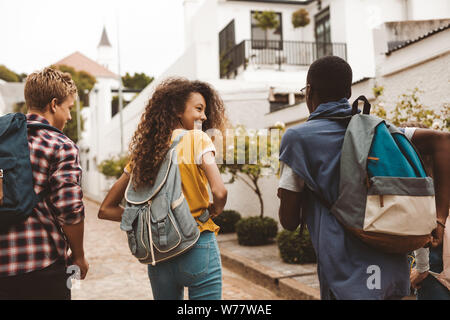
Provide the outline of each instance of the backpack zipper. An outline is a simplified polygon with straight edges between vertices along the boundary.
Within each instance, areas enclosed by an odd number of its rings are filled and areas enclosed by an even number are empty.
[[[383,195],[379,195],[380,205],[380,207],[384,207],[384,204]]]
[[[4,176],[3,169],[0,169],[0,205],[3,205],[3,178]]]
[[[152,232],[151,227],[151,209],[152,200],[149,200],[148,203],[148,219],[147,223],[148,223],[149,236],[150,248],[152,260],[152,266],[155,266],[156,263],[155,258],[153,244]]]

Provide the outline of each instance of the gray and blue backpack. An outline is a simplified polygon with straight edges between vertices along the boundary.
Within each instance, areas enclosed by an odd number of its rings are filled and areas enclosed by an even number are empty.
[[[132,253],[141,263],[154,265],[159,262],[166,261],[179,255],[192,248],[200,236],[200,232],[197,223],[192,215],[188,204],[182,192],[181,178],[177,161],[176,147],[186,131],[176,138],[166,155],[157,174],[154,185],[134,189],[132,174],[125,193],[126,204],[120,227],[127,235],[129,247]],[[199,218],[203,223],[209,219],[209,213],[206,209]]]
[[[401,130],[383,119],[370,115],[370,105],[365,97],[361,96],[352,105],[352,113],[344,138],[340,162],[339,196],[335,203],[329,204],[319,195],[315,194],[321,201],[344,226],[350,232],[369,245],[385,252],[396,253],[407,253],[427,245],[431,239],[431,233],[436,226],[436,212],[433,181],[431,177],[427,176],[423,163],[416,149]],[[357,114],[359,100],[364,101],[364,110],[362,114]],[[335,118],[328,118],[332,120],[346,120]]]
[[[61,131],[49,125],[41,123],[31,124],[27,124],[27,120],[25,115],[21,113],[11,113],[0,117],[0,232],[6,232],[13,226],[26,220],[32,213],[34,208],[46,195],[49,190],[44,190],[39,194],[35,194],[32,168],[30,160],[30,154],[27,131],[32,130],[44,129],[58,132],[62,134]]]

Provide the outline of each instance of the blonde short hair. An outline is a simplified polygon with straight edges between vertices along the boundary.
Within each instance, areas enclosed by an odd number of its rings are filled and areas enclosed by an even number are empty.
[[[69,73],[65,73],[48,67],[40,71],[33,72],[27,77],[24,92],[26,104],[28,108],[42,110],[42,112],[52,100],[56,98],[57,104],[61,104],[67,98],[72,95],[77,95],[77,88]]]

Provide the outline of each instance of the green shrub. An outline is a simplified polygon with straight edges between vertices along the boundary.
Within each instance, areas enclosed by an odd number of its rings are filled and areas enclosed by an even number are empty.
[[[308,263],[312,263],[316,262],[316,254],[311,242],[309,233],[307,229],[304,229],[303,234],[301,238],[299,236],[299,227],[297,230],[293,231],[284,230],[278,234],[277,239],[277,243],[280,253],[282,260],[287,263],[298,264]]]
[[[115,156],[109,159],[103,160],[98,166],[99,171],[104,175],[107,177],[113,177],[117,179],[123,174],[125,168],[129,161],[129,159],[127,155],[121,155],[123,156],[118,155],[120,156]]]
[[[219,233],[221,234],[232,233],[236,231],[235,226],[237,222],[241,219],[241,215],[236,211],[232,210],[224,210],[221,214],[213,219],[213,220],[220,228]]]
[[[242,219],[236,223],[236,230],[238,238],[238,243],[241,245],[251,246],[262,245],[270,243],[272,239],[276,237],[278,229],[277,223],[274,219],[267,217],[249,217]]]

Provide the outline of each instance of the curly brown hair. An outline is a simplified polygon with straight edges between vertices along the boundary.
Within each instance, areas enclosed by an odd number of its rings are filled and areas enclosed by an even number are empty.
[[[129,147],[130,155],[130,162],[133,169],[133,182],[135,188],[147,185],[153,185],[160,166],[166,154],[170,147],[170,141],[173,130],[180,124],[178,115],[184,113],[186,102],[192,93],[198,93],[202,95],[206,103],[205,113],[207,118],[202,125],[202,130],[214,129],[219,130],[223,133],[228,124],[226,116],[223,102],[216,91],[209,84],[199,81],[192,81],[182,78],[168,78],[159,84],[156,88],[146,107],[139,124],[134,134]]]

